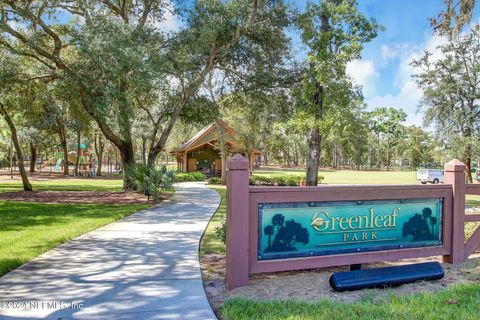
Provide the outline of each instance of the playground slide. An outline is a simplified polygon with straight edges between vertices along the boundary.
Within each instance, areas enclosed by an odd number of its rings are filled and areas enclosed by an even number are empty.
[[[47,160],[47,161],[43,163],[44,166],[48,166],[52,165],[56,163],[57,159],[56,157],[53,157]]]
[[[56,166],[55,164],[54,170],[55,172],[59,171],[61,165],[63,160],[61,159],[57,159]]]

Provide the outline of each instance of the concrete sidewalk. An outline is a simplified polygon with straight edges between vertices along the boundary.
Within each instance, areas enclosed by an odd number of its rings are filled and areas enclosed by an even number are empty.
[[[30,319],[35,318],[66,319],[215,319],[204,292],[199,265],[198,252],[199,240],[211,216],[219,205],[220,197],[217,192],[209,189],[202,183],[181,183],[176,188],[176,192],[170,202],[136,213],[116,222],[81,236],[42,255],[27,264],[0,278],[0,319]],[[4,304],[8,302],[22,302],[14,306]]]

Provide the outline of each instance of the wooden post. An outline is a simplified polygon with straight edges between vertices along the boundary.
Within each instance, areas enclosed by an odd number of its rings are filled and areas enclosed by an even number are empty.
[[[460,160],[454,159],[444,165],[445,175],[444,183],[452,186],[453,195],[452,222],[451,220],[452,228],[451,240],[452,248],[452,252],[450,256],[444,256],[444,262],[457,263],[465,261],[464,254],[464,234],[465,212],[465,193],[466,189],[465,184],[465,169],[466,167]],[[449,234],[444,236],[450,236]]]
[[[188,155],[187,151],[185,151],[183,157],[183,168],[182,172],[188,172],[188,163],[187,159]]]
[[[226,275],[227,289],[231,290],[248,284],[249,276],[249,257],[248,253],[249,239],[249,161],[240,154],[236,154],[228,161],[227,166],[229,170],[227,174],[227,216],[226,267]]]

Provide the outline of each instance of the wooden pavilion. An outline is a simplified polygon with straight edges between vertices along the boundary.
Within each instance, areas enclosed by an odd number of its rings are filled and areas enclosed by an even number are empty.
[[[192,172],[199,171],[208,176],[221,176],[222,165],[219,147],[218,144],[219,140],[219,136],[216,123],[214,122],[201,130],[181,146],[170,153],[176,155],[178,170],[181,172]],[[241,147],[237,135],[232,128],[227,125],[223,120],[220,124],[223,130],[225,143],[231,152],[237,152],[241,153],[249,159],[250,163],[250,171],[252,171],[255,161],[263,152],[249,147],[248,152],[240,152]]]

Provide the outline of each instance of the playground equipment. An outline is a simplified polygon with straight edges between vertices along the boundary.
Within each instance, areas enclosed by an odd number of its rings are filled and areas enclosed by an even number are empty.
[[[57,159],[57,161],[54,168],[55,172],[58,172],[60,168],[60,167],[62,164],[63,160],[61,159]]]
[[[75,151],[68,152],[68,163],[65,165],[75,165],[77,160],[78,155],[79,172],[83,174],[83,173],[87,173],[90,161],[92,160],[89,153],[86,145],[81,143],[79,147],[80,151],[77,156],[77,148],[75,145]],[[58,172],[63,169],[64,163],[64,149],[63,145],[59,144],[54,146],[54,157],[50,158],[49,160],[45,162],[45,165],[49,165],[53,167],[54,172]]]

